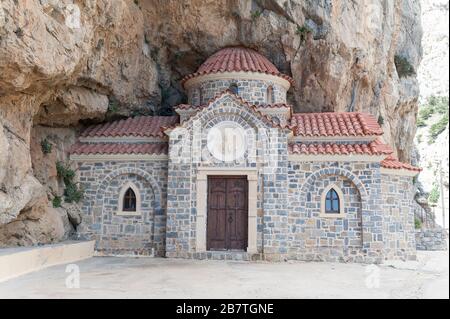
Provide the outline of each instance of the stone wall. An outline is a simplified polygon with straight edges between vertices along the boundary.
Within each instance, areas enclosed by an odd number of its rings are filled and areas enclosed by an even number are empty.
[[[256,105],[265,104],[282,103],[286,103],[286,91],[282,86],[271,81],[267,81],[247,79],[225,79],[221,80],[212,80],[203,82],[188,90],[188,104],[197,105],[205,104],[212,99],[218,94],[228,89],[233,82],[238,85],[238,95],[244,99],[244,100]],[[266,97],[268,85],[273,87],[273,102],[267,103]]]
[[[382,174],[381,179],[383,222],[383,226],[385,250],[385,259],[416,260],[416,252],[414,216],[414,189],[412,181],[412,177],[387,174]]]
[[[81,238],[96,239],[96,250],[103,254],[123,254],[156,255],[163,256],[165,251],[165,235],[166,219],[165,215],[167,180],[167,161],[163,160],[151,161],[100,161],[94,162],[80,162],[78,172],[81,185],[85,191],[85,196],[82,206],[83,213],[82,223],[76,231]],[[128,181],[134,183],[139,189],[141,200],[140,214],[136,216],[119,216],[119,192]]]
[[[413,188],[411,177],[381,174],[380,163],[372,159],[365,161],[305,161],[288,155],[288,131],[274,127],[270,121],[244,105],[233,94],[224,94],[218,99],[169,132],[169,160],[83,162],[79,164],[79,179],[86,191],[83,207],[83,221],[78,230],[79,235],[97,240],[97,251],[109,254],[152,254],[186,258],[259,259],[278,261],[286,259],[378,263],[386,259],[415,259]],[[204,183],[207,170],[225,172],[230,175],[251,175],[254,205],[248,219],[253,221],[254,228],[249,227],[249,238],[257,242],[249,253],[224,253],[206,252],[200,239],[206,236],[206,229],[201,229],[206,209],[199,208],[207,188]],[[231,161],[223,161],[210,153],[207,143],[209,130],[224,122],[246,132],[247,146],[244,155]],[[140,191],[143,203],[140,216],[118,216],[118,195],[126,182],[133,182]],[[332,186],[340,190],[343,208],[342,216],[322,215],[322,195]]]
[[[197,176],[200,168],[220,168],[256,170],[258,178],[257,211],[257,252],[260,258],[277,261],[286,259],[381,263],[385,258],[415,259],[415,252],[410,228],[414,226],[412,203],[412,185],[410,177],[382,176],[379,162],[337,162],[327,161],[307,162],[288,159],[287,147],[288,139],[286,134],[280,130],[273,130],[257,116],[243,106],[230,95],[226,95],[184,122],[181,130],[172,132],[169,144],[169,154],[167,229],[166,257],[208,258],[214,253],[204,254],[196,249],[197,227]],[[267,129],[267,140],[256,140],[257,157],[253,158],[248,154],[240,160],[227,163],[207,156],[206,137],[209,129],[222,121],[233,121],[243,128],[256,130]],[[344,216],[335,217],[321,216],[321,196],[328,185],[335,185],[342,191],[344,199]],[[218,254],[220,259],[235,258],[228,254]],[[192,145],[200,146],[197,159]],[[243,257],[241,253],[238,258],[253,259],[254,255]],[[190,136],[188,143],[183,142],[186,136]]]
[[[447,244],[448,237],[448,233],[445,229],[441,228],[435,228],[433,229],[422,229],[416,230],[415,236],[416,242],[416,246],[417,250],[445,251],[448,250],[448,242]]]
[[[288,246],[288,251],[285,258],[292,259],[324,261],[381,262],[383,253],[382,214],[380,207],[380,182],[379,163],[361,162],[289,162],[288,174],[289,184],[289,213],[288,218],[289,230],[287,238]],[[321,196],[328,185],[335,185],[340,188],[344,196],[344,217],[324,217],[320,216],[321,206]]]
[[[200,167],[256,170],[258,175],[257,218],[257,251],[262,254],[262,247],[268,245],[280,247],[286,243],[285,239],[278,238],[276,233],[286,233],[287,197],[287,181],[286,177],[287,153],[287,139],[286,135],[279,136],[279,130],[274,128],[273,137],[269,139],[269,135],[253,136],[250,143],[255,143],[255,152],[247,151],[243,158],[230,162],[223,162],[214,158],[207,152],[206,137],[210,128],[223,121],[233,121],[247,131],[269,133],[271,126],[261,120],[258,115],[244,106],[231,95],[226,95],[185,122],[179,130],[171,133],[169,143],[169,158],[166,257],[200,257],[196,251],[197,177]],[[265,219],[274,216],[268,227],[264,228],[263,218]],[[193,146],[196,142],[200,152],[193,151]],[[268,233],[264,237],[269,242],[263,243],[263,231]],[[268,171],[281,174],[262,174]]]

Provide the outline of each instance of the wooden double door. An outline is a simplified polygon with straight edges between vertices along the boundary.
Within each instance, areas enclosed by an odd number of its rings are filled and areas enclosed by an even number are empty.
[[[246,176],[208,176],[207,235],[207,250],[246,250],[248,243],[248,182]]]

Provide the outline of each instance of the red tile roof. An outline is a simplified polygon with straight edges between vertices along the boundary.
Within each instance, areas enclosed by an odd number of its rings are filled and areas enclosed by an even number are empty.
[[[373,142],[366,144],[347,144],[325,143],[314,143],[308,144],[300,143],[290,144],[288,147],[289,153],[293,154],[310,155],[387,155],[393,152],[379,147],[379,145]]]
[[[289,104],[285,103],[275,103],[273,104],[263,104],[253,105],[254,107],[259,108],[291,108],[293,107]],[[180,104],[174,107],[176,109],[201,109],[206,107],[210,104],[208,103],[209,104],[196,105],[184,104]]]
[[[179,104],[174,107],[174,109],[201,109],[207,107],[207,104],[197,105],[183,104]]]
[[[292,78],[279,72],[277,68],[264,56],[254,50],[243,47],[229,47],[220,50],[207,59],[199,68],[195,73],[185,76],[182,80],[182,85],[188,80],[195,77],[208,74],[227,72],[237,72],[241,71],[248,72],[255,72],[269,74],[281,77],[293,83]]]
[[[296,136],[319,136],[323,137],[336,136],[365,136],[382,135],[383,132],[377,121],[372,115],[358,112],[343,112],[341,113],[329,112],[327,113],[296,113],[292,115],[291,122],[291,126]]]
[[[407,163],[400,162],[395,156],[391,155],[385,159],[381,162],[381,166],[388,169],[407,169],[405,170],[420,172],[422,169],[418,167],[413,166]]]
[[[288,150],[290,154],[309,155],[388,155],[385,159],[381,161],[381,166],[384,168],[401,170],[402,169],[417,172],[419,172],[423,169],[399,161],[396,157],[392,155],[393,151],[391,147],[383,142],[379,139],[367,144],[347,144],[325,143],[313,143],[309,144],[301,143],[296,143],[288,145]]]
[[[255,106],[258,108],[292,108],[292,105],[285,103],[274,103],[272,104],[259,104]]]
[[[168,150],[168,146],[167,143],[84,143],[78,142],[72,146],[70,153],[77,155],[86,155],[90,154],[94,155],[99,154],[162,154],[167,154]]]
[[[160,128],[168,126],[178,123],[178,116],[139,116],[137,117],[95,125],[88,128],[79,136],[84,137],[127,137],[131,136],[138,137],[162,137],[165,135]]]

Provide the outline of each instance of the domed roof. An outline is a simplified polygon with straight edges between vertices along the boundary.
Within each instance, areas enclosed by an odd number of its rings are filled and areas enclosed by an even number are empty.
[[[195,73],[185,76],[182,81],[183,85],[188,80],[195,77],[208,74],[228,72],[253,72],[269,74],[281,77],[292,83],[292,79],[290,77],[279,72],[277,68],[264,56],[252,49],[243,47],[228,47],[223,49],[222,49],[215,53],[204,62]]]

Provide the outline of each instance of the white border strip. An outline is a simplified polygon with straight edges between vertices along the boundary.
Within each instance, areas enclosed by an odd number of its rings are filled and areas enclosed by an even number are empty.
[[[380,171],[382,173],[380,174],[393,175],[404,176],[413,177],[419,174],[421,172],[417,171],[413,171],[405,169],[391,169],[382,167]]]
[[[139,161],[143,160],[152,161],[168,160],[168,154],[86,154],[84,155],[71,155],[69,160],[76,161],[106,161],[110,160],[121,161]]]
[[[295,136],[290,140],[293,142],[303,142],[307,141],[310,142],[314,141],[321,142],[355,142],[365,142],[363,143],[375,141],[379,136]]]
[[[99,143],[103,142],[107,143],[120,142],[130,142],[134,143],[139,142],[156,143],[167,142],[168,138],[166,137],[80,137],[79,140],[80,142],[91,143]]]
[[[372,162],[380,162],[386,158],[386,155],[320,155],[292,154],[288,154],[288,161],[295,162],[305,162],[310,161],[314,162],[325,161],[329,162],[338,161],[344,161],[353,162],[357,161]]]
[[[281,85],[287,92],[291,85],[289,81],[281,77],[275,75],[263,73],[255,72],[250,72],[241,71],[237,72],[226,72],[216,73],[201,75],[196,76],[187,80],[184,84],[185,89],[188,90],[200,83],[207,81],[224,80],[249,80],[247,79],[255,80],[270,81],[276,84]]]

